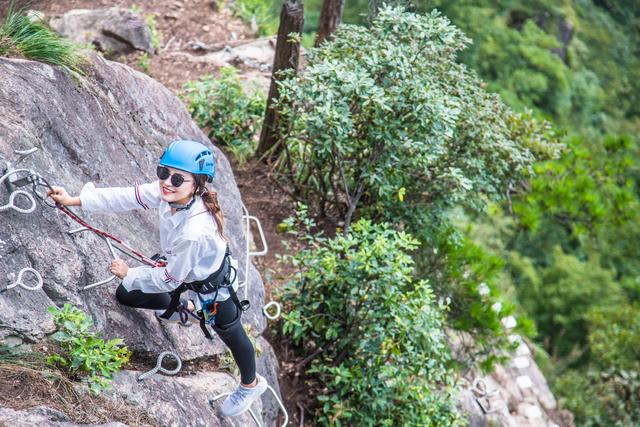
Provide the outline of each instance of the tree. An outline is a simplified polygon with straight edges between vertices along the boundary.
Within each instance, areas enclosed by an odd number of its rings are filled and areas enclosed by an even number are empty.
[[[394,221],[406,221],[412,232],[421,233],[424,223],[443,219],[447,209],[459,204],[481,210],[487,199],[502,199],[509,184],[520,179],[535,159],[554,155],[557,149],[547,126],[510,110],[497,97],[485,91],[480,80],[456,60],[456,54],[470,42],[464,35],[436,12],[426,16],[406,12],[400,8],[382,10],[370,28],[343,25],[336,31],[335,39],[307,52],[308,66],[299,76],[291,73],[280,83],[279,110],[287,120],[280,133],[283,150],[275,164],[279,177],[294,196],[326,216],[342,222],[346,231],[357,210],[373,218]]]
[[[279,88],[280,72],[284,70],[291,70],[296,72],[298,67],[300,47],[300,39],[304,22],[304,6],[302,0],[286,0],[282,6],[274,59],[271,81],[266,110],[259,143],[256,154],[261,158],[271,151],[270,157],[277,154],[277,149],[274,145],[278,138],[278,131],[280,127],[281,115],[277,108],[274,108],[274,99],[279,97]]]
[[[324,2],[319,20],[319,24],[315,42],[316,47],[320,45],[323,41],[333,34],[339,24],[340,24],[344,6],[344,0],[325,0]]]

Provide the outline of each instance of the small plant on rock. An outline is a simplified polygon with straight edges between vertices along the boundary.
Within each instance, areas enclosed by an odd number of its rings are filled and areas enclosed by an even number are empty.
[[[67,368],[68,373],[73,377],[87,376],[91,391],[96,394],[105,389],[109,388],[113,374],[119,371],[125,363],[129,361],[131,354],[127,347],[123,346],[123,339],[102,340],[99,333],[92,332],[93,322],[83,311],[66,303],[62,309],[55,307],[49,307],[48,311],[53,315],[53,319],[58,331],[53,335],[53,339],[60,344],[63,353],[50,355],[47,360],[51,364],[56,364]]]
[[[45,22],[36,18],[32,20],[24,8],[16,10],[12,4],[9,8],[5,19],[0,28],[0,56],[16,56],[43,62],[54,65],[58,65],[82,74],[82,65],[85,60],[80,52],[80,46],[59,36],[47,26]]]
[[[140,68],[145,74],[149,74],[150,70],[150,59],[148,53],[145,52],[140,55],[138,62],[138,64]]]

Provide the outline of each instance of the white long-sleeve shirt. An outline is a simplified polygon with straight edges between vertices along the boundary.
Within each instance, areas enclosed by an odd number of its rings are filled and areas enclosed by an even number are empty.
[[[199,195],[189,210],[182,210],[172,214],[170,205],[161,198],[159,182],[148,183],[129,187],[96,188],[92,182],[85,184],[80,193],[81,206],[83,210],[91,212],[112,213],[123,212],[135,209],[158,208],[159,215],[160,246],[167,259],[167,266],[154,268],[149,266],[130,267],[122,283],[128,291],[138,289],[146,293],[161,293],[170,291],[178,287],[181,283],[202,280],[218,270],[222,264],[227,244],[218,232],[216,223]],[[220,289],[217,300],[221,301],[229,298],[229,292],[225,289]]]

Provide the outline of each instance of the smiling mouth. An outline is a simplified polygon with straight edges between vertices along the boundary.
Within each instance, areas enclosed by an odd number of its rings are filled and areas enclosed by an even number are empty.
[[[162,189],[165,194],[173,193],[176,191],[171,190],[166,187],[163,186]]]

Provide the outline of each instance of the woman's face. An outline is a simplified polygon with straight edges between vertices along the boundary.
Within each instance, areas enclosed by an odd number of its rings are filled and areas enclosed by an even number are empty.
[[[195,181],[193,175],[188,172],[168,167],[171,174],[167,179],[161,180],[160,178],[159,183],[162,199],[167,202],[175,202],[181,204],[186,204],[191,200],[195,187]],[[178,187],[173,186],[171,179],[174,173],[184,176],[184,182]]]

